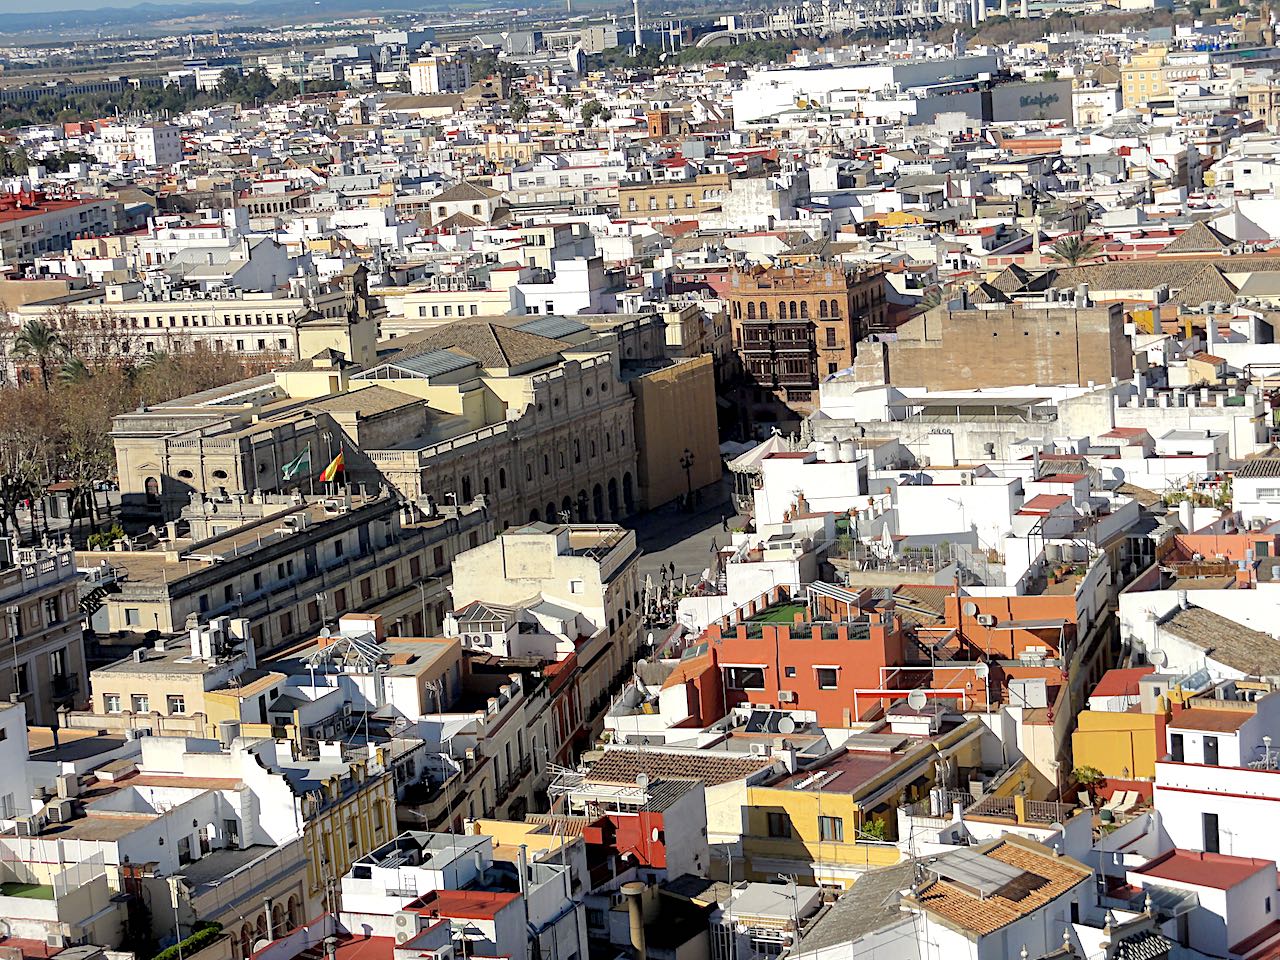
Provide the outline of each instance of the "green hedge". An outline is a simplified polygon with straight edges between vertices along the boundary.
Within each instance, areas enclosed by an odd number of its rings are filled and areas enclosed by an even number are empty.
[[[183,957],[189,956],[204,948],[220,937],[222,933],[222,924],[199,921],[195,927],[195,932],[179,943],[165,949],[155,956],[152,960],[178,960],[180,950]]]

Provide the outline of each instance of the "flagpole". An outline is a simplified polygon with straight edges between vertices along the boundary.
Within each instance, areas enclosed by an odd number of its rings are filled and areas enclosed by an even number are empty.
[[[309,485],[309,493],[314,498],[314,480],[315,476],[311,456],[311,440],[307,441],[307,458]]]

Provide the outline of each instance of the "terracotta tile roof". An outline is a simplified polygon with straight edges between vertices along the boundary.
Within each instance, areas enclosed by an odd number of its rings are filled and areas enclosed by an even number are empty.
[[[1160,253],[1183,253],[1226,252],[1234,244],[1233,240],[1202,221],[1198,221],[1162,249]]]
[[[928,882],[905,903],[921,908],[940,921],[974,939],[988,935],[1042,908],[1092,876],[1090,869],[1068,858],[1056,856],[1038,844],[1008,837],[976,849],[983,856],[1023,871],[1020,877],[996,893],[983,898],[949,880],[937,879]]]
[[[400,356],[411,356],[430,350],[453,350],[474,358],[484,368],[510,368],[544,358],[554,358],[566,345],[560,341],[515,329],[501,324],[489,322],[456,322],[435,327],[421,335],[399,338],[391,346],[404,346]]]
[[[1192,707],[1173,714],[1168,725],[1170,729],[1183,729],[1210,732],[1235,732],[1245,723],[1256,715],[1254,710],[1235,708],[1222,709],[1213,707]]]
[[[680,753],[656,750],[610,749],[591,765],[588,775],[591,780],[614,783],[634,783],[637,775],[642,772],[651,777],[675,778],[699,780],[707,786],[715,786],[743,779],[773,763],[766,758],[748,755],[716,754],[708,752]]]
[[[1161,629],[1185,640],[1202,649],[1215,660],[1245,673],[1260,676],[1280,675],[1280,645],[1268,634],[1243,626],[1235,621],[1203,608],[1193,606],[1177,610],[1171,618],[1161,624]]]

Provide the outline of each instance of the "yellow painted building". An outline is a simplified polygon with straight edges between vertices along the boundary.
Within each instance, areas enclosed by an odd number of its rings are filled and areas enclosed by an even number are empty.
[[[339,881],[355,860],[388,841],[396,834],[394,782],[386,765],[390,757],[385,747],[379,747],[372,761],[356,761],[345,764],[346,774],[335,773],[323,779],[318,789],[309,792],[302,803],[303,837],[307,867],[307,888],[309,900],[325,909],[336,909],[336,893]]]
[[[899,753],[847,749],[820,766],[784,776],[768,785],[748,787],[742,847],[746,879],[766,882],[781,874],[795,876],[799,882],[838,888],[849,888],[864,871],[898,863],[902,856],[895,842],[897,806],[927,797],[934,783],[937,760],[947,758],[957,771],[973,770],[981,764],[981,722],[973,719],[922,743],[913,739]]]
[[[1124,66],[1121,71],[1122,80],[1121,87],[1124,109],[1141,105],[1151,99],[1163,96],[1169,92],[1164,67],[1166,52],[1163,48],[1155,48],[1148,52],[1135,56],[1130,63]]]
[[[1163,716],[1133,712],[1107,712],[1085,710],[1078,715],[1076,729],[1072,735],[1072,753],[1074,765],[1094,767],[1106,777],[1124,780],[1153,778],[1158,751],[1163,751]]]

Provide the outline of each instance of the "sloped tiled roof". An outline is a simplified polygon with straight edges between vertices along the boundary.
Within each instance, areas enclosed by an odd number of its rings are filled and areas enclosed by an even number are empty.
[[[1280,270],[1280,258],[1233,258],[1229,261],[1215,259],[1214,263],[1198,260],[1167,260],[1153,259],[1085,265],[1057,270],[1053,276],[1053,286],[1060,287],[1089,283],[1095,292],[1111,290],[1144,290],[1166,285],[1170,288],[1172,302],[1197,304],[1207,301],[1234,300],[1237,291],[1215,263],[1230,264],[1231,273],[1245,273],[1257,270]]]
[[[1230,238],[1203,221],[1198,221],[1161,249],[1161,253],[1192,253],[1227,252],[1234,243]]]
[[[452,350],[474,358],[485,368],[508,368],[557,355],[566,345],[560,341],[492,322],[457,322],[437,327],[422,334],[397,339],[394,344],[414,353],[423,353],[426,349]]]
[[[634,783],[637,775],[643,773],[651,777],[701,780],[706,786],[714,786],[743,779],[773,763],[766,758],[748,755],[715,754],[703,751],[682,753],[652,750],[610,749],[591,765],[588,776],[593,781],[613,783]]]
[[[1053,856],[1015,838],[1007,838],[977,850],[985,857],[1022,871],[1020,878],[994,894],[981,897],[950,880],[940,878],[925,883],[908,901],[955,929],[975,938],[991,934],[1042,908],[1092,875],[1088,868],[1067,858]]]
[[[469,181],[463,181],[431,198],[431,203],[444,202],[466,202],[476,200],[487,200],[502,196],[501,192]]]
[[[1007,294],[1015,293],[1022,290],[1027,284],[1031,277],[1029,272],[1017,264],[1010,264],[998,275],[989,282],[991,286]]]

